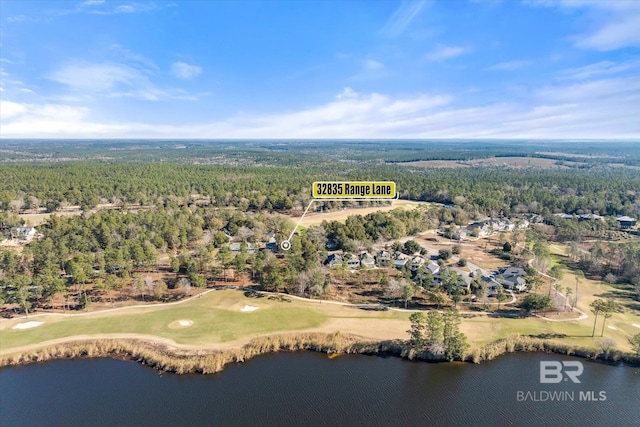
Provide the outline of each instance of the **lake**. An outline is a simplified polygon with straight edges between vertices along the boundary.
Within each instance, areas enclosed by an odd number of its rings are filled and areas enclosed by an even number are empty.
[[[575,358],[537,353],[510,354],[482,364],[412,362],[393,357],[348,355],[330,359],[325,354],[310,352],[266,354],[243,364],[231,365],[221,373],[210,375],[185,375],[163,374],[135,363],[108,359],[60,360],[34,365],[3,368],[0,372],[0,422],[1,426],[92,425],[142,426],[147,425],[279,426],[442,425],[452,426],[555,425],[640,426],[640,369],[602,364]],[[584,369],[576,384],[567,376],[559,383],[540,383],[540,361],[566,362],[573,361],[583,362]],[[553,380],[556,375],[549,371],[545,378]],[[571,372],[576,367],[566,366],[564,372]]]

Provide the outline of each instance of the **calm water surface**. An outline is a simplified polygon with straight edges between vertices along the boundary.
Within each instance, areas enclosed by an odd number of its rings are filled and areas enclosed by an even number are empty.
[[[163,375],[135,363],[108,359],[55,361],[37,365],[0,369],[0,426],[77,426],[96,425],[133,426],[154,425],[273,426],[359,426],[364,425],[529,426],[552,425],[640,426],[640,369],[612,366],[585,361],[580,383],[539,384],[539,362],[543,360],[582,360],[538,353],[509,355],[480,365],[462,363],[434,364],[405,361],[394,357],[344,356],[331,360],[323,353],[297,352],[261,356],[246,363],[228,367],[224,372],[213,375]],[[580,392],[605,392],[606,401],[580,401]],[[544,399],[542,392],[562,391],[566,401],[532,401]],[[526,401],[518,401],[518,393],[530,392]],[[574,401],[567,399],[573,393]]]

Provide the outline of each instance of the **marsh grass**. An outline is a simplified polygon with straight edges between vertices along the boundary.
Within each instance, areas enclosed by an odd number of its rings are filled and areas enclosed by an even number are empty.
[[[525,352],[541,352],[567,355],[590,359],[612,362],[623,362],[635,366],[640,366],[640,357],[627,353],[616,350],[609,350],[605,352],[595,348],[568,344],[559,342],[552,339],[547,339],[517,335],[513,335],[508,337],[495,341],[480,347],[473,348],[466,354],[465,359],[470,362],[477,363],[494,359],[506,353]]]
[[[443,361],[443,356],[413,350],[403,340],[395,340],[376,342],[367,342],[348,334],[337,332],[332,334],[312,333],[288,334],[259,337],[240,348],[221,351],[207,350],[188,350],[161,344],[137,340],[114,339],[74,341],[70,343],[53,345],[27,351],[0,356],[0,367],[43,362],[56,359],[103,357],[132,360],[158,370],[177,374],[198,373],[206,374],[220,372],[228,363],[241,363],[259,355],[281,351],[294,351],[309,350],[327,353],[360,354],[382,354],[393,355],[414,360]],[[465,361],[477,363],[494,359],[504,354],[523,351],[553,353],[612,362],[622,362],[635,366],[640,366],[640,357],[614,350],[603,354],[594,348],[578,347],[539,338],[514,335],[471,350],[464,357]]]

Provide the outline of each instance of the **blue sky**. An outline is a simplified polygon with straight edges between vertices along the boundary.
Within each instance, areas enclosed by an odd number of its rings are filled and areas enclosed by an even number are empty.
[[[295,1],[269,2],[247,1],[34,1],[0,0],[1,137],[110,138],[572,138],[577,139],[640,138],[640,1],[615,1],[557,0],[523,1]]]

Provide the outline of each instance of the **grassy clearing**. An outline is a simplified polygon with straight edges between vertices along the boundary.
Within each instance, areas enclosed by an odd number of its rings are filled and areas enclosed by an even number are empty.
[[[52,323],[46,323],[38,327],[23,331],[14,330],[2,331],[2,348],[20,347],[49,340],[79,335],[113,334],[118,333],[151,335],[170,339],[180,344],[192,344],[223,343],[236,340],[245,336],[264,334],[288,330],[298,330],[317,327],[325,320],[325,316],[315,311],[294,307],[283,307],[278,309],[258,311],[251,313],[232,312],[227,310],[199,307],[178,307],[171,309],[142,314],[134,314],[96,318],[68,319]],[[193,321],[193,325],[183,329],[169,329],[169,324],[180,319],[188,319]]]
[[[293,331],[318,327],[328,318],[320,312],[292,304],[274,301],[258,301],[244,297],[242,293],[237,291],[220,291],[174,306],[142,308],[135,308],[104,313],[97,313],[86,316],[45,316],[33,317],[45,322],[42,326],[26,330],[12,330],[12,326],[26,319],[12,319],[2,330],[2,350],[78,335],[119,334],[135,334],[150,335],[169,339],[181,344],[198,345],[230,342],[247,337],[283,331]],[[177,329],[170,328],[169,324],[181,319],[193,320],[193,325],[187,328]],[[245,303],[261,307],[256,312],[239,312],[239,310]]]
[[[308,227],[320,225],[324,220],[329,221],[334,221],[344,222],[348,216],[355,215],[362,215],[362,216],[379,211],[386,212],[395,209],[414,209],[421,205],[430,205],[426,202],[417,202],[405,200],[391,200],[391,206],[368,207],[358,208],[349,208],[338,211],[322,213],[309,212],[302,220],[300,224],[301,227]],[[292,217],[291,219],[294,224],[297,224],[299,217]]]

